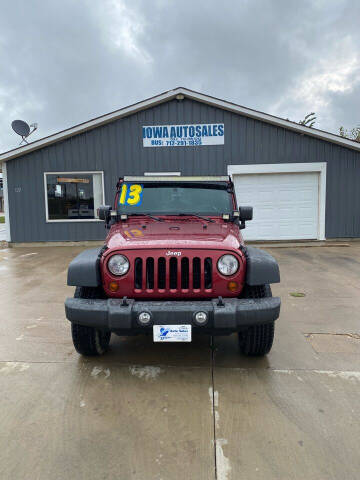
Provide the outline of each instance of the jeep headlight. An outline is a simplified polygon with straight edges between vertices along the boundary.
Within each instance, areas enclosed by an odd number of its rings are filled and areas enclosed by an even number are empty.
[[[219,272],[223,275],[229,276],[235,274],[237,271],[239,267],[239,263],[237,259],[234,255],[229,254],[225,254],[227,255],[224,255],[218,260],[217,265]]]
[[[129,260],[123,255],[118,255],[120,254],[116,255],[113,255],[109,260],[107,265],[109,270],[113,275],[120,276],[124,275],[128,272],[130,265]]]

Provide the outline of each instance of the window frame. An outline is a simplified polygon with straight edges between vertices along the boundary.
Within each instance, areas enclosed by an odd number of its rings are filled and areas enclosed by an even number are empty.
[[[48,171],[44,173],[44,185],[45,207],[45,217],[46,223],[69,223],[78,222],[82,223],[87,222],[104,222],[98,218],[90,219],[49,219],[48,206],[47,184],[47,180],[46,175],[66,175],[97,174],[101,174],[102,184],[102,204],[105,205],[105,199],[104,176],[104,171]]]

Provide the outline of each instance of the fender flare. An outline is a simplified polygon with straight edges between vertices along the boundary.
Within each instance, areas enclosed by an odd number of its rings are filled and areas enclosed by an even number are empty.
[[[101,285],[100,263],[100,259],[105,248],[103,247],[96,247],[98,248],[89,249],[82,252],[71,261],[68,268],[67,283],[70,286],[97,287]]]
[[[245,281],[247,285],[251,286],[278,283],[280,282],[280,273],[278,264],[274,257],[265,251],[251,246],[247,246],[242,249],[245,255],[247,263]]]

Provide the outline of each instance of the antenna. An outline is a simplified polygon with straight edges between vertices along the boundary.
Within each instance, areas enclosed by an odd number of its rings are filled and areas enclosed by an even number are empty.
[[[36,130],[38,126],[37,123],[34,123],[29,126],[25,121],[19,120],[14,120],[11,124],[12,128],[18,135],[22,137],[22,140],[19,145],[21,145],[24,141],[27,145],[28,141],[25,139],[30,135]]]

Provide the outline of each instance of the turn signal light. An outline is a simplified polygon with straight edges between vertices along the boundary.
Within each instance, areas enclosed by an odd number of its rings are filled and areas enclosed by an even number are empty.
[[[235,281],[229,281],[227,285],[228,290],[232,292],[233,292],[237,291],[239,286],[237,282]]]
[[[117,292],[117,291],[119,287],[117,283],[118,282],[110,282],[109,285],[109,290],[112,292]]]

